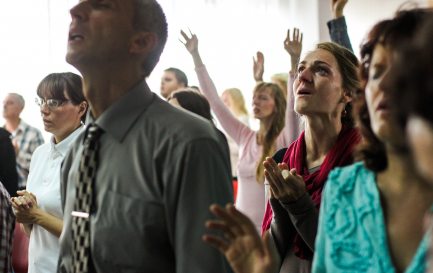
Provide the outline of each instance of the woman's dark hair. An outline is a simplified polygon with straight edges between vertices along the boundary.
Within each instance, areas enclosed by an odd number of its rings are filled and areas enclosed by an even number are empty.
[[[163,71],[170,72],[174,73],[175,77],[178,82],[183,84],[185,86],[183,87],[188,87],[188,80],[186,74],[181,70],[177,68],[171,67]]]
[[[49,98],[64,101],[68,100],[65,95],[65,92],[73,105],[78,105],[86,100],[83,93],[81,76],[70,72],[66,72],[64,73],[53,73],[46,76],[39,84],[37,88],[37,95],[42,98]],[[84,123],[86,117],[86,113],[84,113],[80,120]]]
[[[188,89],[184,89],[172,93],[168,100],[169,101],[172,99],[176,99],[179,103],[181,107],[202,117],[212,122],[213,123],[210,106],[208,100],[201,94],[195,91]]]
[[[415,8],[415,9],[398,11],[394,18],[381,21],[374,26],[369,33],[361,46],[361,56],[362,62],[360,70],[361,81],[363,86],[356,95],[355,111],[360,131],[363,136],[363,141],[358,150],[358,158],[364,161],[366,167],[376,172],[382,171],[387,168],[387,160],[385,147],[384,143],[379,140],[372,130],[368,110],[365,99],[365,88],[368,82],[368,73],[375,47],[380,44],[387,48],[387,50],[395,53],[401,51],[404,45],[409,44],[416,31],[425,19],[431,16],[431,10]]]
[[[433,64],[432,60],[433,52],[433,16],[431,16],[416,34],[413,43],[410,44],[397,56],[395,64],[391,71],[391,85],[393,89],[392,98],[399,110],[397,114],[397,119],[404,130],[409,115],[416,115],[423,118],[433,126]]]

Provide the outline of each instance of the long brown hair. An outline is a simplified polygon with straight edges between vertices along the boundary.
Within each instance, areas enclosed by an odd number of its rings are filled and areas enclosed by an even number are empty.
[[[340,73],[342,77],[342,86],[344,91],[347,96],[353,97],[357,90],[358,91],[360,87],[360,83],[358,75],[358,67],[359,63],[357,57],[349,50],[335,43],[331,42],[324,42],[317,44],[316,48],[325,50],[332,54],[336,60],[338,64]],[[354,119],[352,115],[352,103],[350,102],[346,104],[346,105],[343,113],[341,117],[341,121],[343,125],[350,127],[354,127]]]
[[[368,82],[368,74],[375,46],[380,44],[384,46],[389,50],[393,52],[399,52],[404,46],[410,42],[417,30],[424,21],[432,15],[432,9],[419,9],[403,10],[398,11],[394,18],[381,21],[374,26],[368,34],[361,47],[361,54],[362,62],[360,74],[363,84],[363,88],[361,88],[356,100],[356,110],[360,131],[363,136],[363,143],[359,146],[357,155],[359,159],[363,160],[367,168],[373,171],[379,172],[387,169],[388,161],[384,143],[375,135],[371,127],[369,114],[365,99],[365,88]],[[396,147],[400,152],[405,152],[405,147]]]
[[[265,135],[263,142],[263,146],[261,158],[258,162],[256,170],[256,177],[257,181],[262,181],[264,177],[264,169],[262,164],[266,157],[271,156],[275,151],[275,142],[277,138],[285,126],[285,122],[286,102],[283,92],[278,85],[273,83],[262,82],[257,84],[254,90],[254,93],[258,92],[262,90],[266,89],[270,90],[275,103],[274,113],[272,117],[271,125]]]

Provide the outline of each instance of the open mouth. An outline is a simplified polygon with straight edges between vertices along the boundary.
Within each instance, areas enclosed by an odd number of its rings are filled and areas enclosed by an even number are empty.
[[[69,41],[80,41],[84,39],[84,37],[82,35],[78,34],[70,34],[69,37]]]
[[[312,93],[312,92],[306,89],[300,89],[299,91],[298,89],[297,95],[311,95]]]

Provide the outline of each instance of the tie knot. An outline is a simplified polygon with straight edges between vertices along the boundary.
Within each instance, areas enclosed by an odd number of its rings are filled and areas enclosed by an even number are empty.
[[[96,141],[102,134],[104,132],[102,128],[100,128],[97,124],[93,123],[92,123],[88,125],[86,139],[90,141]]]

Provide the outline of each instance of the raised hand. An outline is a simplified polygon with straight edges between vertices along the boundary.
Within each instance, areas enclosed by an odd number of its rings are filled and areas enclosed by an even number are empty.
[[[289,171],[287,164],[283,163],[277,164],[271,157],[267,157],[263,164],[265,168],[265,176],[270,186],[271,196],[277,199],[282,202],[293,202],[297,200],[301,197],[306,193],[306,187],[303,178],[297,174],[295,168]]]
[[[256,82],[260,82],[263,81],[264,67],[264,56],[262,52],[258,51],[257,51],[255,59],[253,56],[253,75]]]
[[[289,54],[291,58],[291,69],[290,73],[295,74],[297,70],[297,66],[301,56],[302,48],[303,33],[298,30],[300,29],[294,28],[293,31],[292,40],[290,37],[290,28],[287,32],[287,36],[285,40],[284,41],[284,47],[285,49]]]
[[[180,40],[184,45],[186,49],[187,49],[189,53],[193,54],[198,52],[198,39],[196,35],[194,34],[189,30],[190,35],[189,36],[182,30],[180,31],[182,38],[183,36],[184,41]]]
[[[203,240],[207,243],[216,248],[225,256],[235,273],[273,273],[278,271],[279,259],[275,246],[267,233],[263,238],[260,238],[252,221],[246,216],[237,210],[233,205],[229,204],[224,208],[214,204],[210,208],[211,212],[219,219],[206,221],[206,226],[211,229],[223,232],[225,238],[214,235],[207,235],[203,236]]]
[[[331,8],[334,18],[338,18],[343,16],[343,12],[344,8],[348,1],[349,0],[331,0]]]
[[[285,50],[289,53],[292,58],[295,57],[299,58],[301,54],[302,50],[302,46],[303,34],[304,33],[300,32],[298,28],[294,28],[293,31],[293,35],[291,40],[290,37],[290,28],[287,32],[287,36],[285,40],[284,41],[284,46]]]

